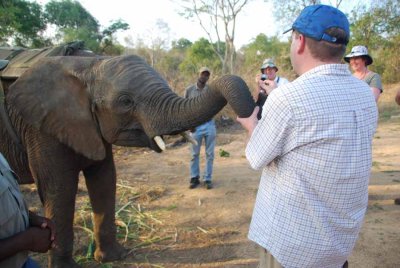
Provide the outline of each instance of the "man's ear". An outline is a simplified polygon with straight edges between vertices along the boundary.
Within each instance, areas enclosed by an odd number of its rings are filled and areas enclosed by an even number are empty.
[[[306,47],[306,39],[304,35],[302,34],[298,34],[297,39],[298,39],[297,42],[297,49],[296,49],[298,54],[303,54]]]

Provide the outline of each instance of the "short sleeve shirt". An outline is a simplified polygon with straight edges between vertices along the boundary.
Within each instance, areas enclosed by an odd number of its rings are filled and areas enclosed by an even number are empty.
[[[201,94],[209,88],[207,84],[206,84],[204,88],[200,90],[197,86],[197,84],[193,84],[185,89],[184,97],[186,98],[190,98],[199,96]]]
[[[2,154],[0,154],[0,212],[0,239],[8,238],[27,229],[29,224],[28,210],[21,192],[20,192],[18,184],[16,180],[16,175],[10,168]],[[28,251],[22,251],[0,262],[0,267],[22,267],[28,256]]]
[[[382,93],[383,91],[381,79],[380,75],[374,72],[372,72],[370,71],[363,80],[364,81],[371,87],[378,88],[381,92]]]

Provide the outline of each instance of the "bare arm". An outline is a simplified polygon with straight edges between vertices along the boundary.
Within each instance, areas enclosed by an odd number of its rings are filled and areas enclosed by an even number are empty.
[[[259,112],[259,108],[260,107],[256,106],[251,116],[247,118],[243,118],[237,117],[237,121],[248,131],[248,135],[250,138],[254,129],[257,125],[258,121],[257,116],[258,110]]]
[[[380,96],[381,92],[381,90],[375,87],[371,87],[371,90],[375,98],[375,100],[377,103]]]
[[[18,233],[13,236],[4,239],[0,239],[0,260],[2,260],[18,253],[19,252],[27,250],[35,252],[45,253],[51,248],[55,247],[55,227],[53,222],[49,219],[40,216],[30,211],[29,212],[29,219],[30,227],[26,230],[22,232]]]
[[[50,240],[50,230],[47,228],[43,229],[36,227],[29,227],[28,229],[13,236],[4,239],[0,239],[0,261],[18,253],[19,252],[27,250],[42,253],[47,252],[50,248],[52,243]]]

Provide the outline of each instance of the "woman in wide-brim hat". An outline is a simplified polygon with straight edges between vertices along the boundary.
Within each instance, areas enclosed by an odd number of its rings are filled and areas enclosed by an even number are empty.
[[[368,49],[364,46],[354,46],[349,54],[344,57],[344,60],[349,63],[351,68],[353,71],[353,75],[361,80],[365,81],[370,87],[374,95],[376,102],[378,101],[380,95],[383,91],[381,79],[380,75],[376,73],[369,70],[367,66],[373,63],[373,59],[368,53]]]

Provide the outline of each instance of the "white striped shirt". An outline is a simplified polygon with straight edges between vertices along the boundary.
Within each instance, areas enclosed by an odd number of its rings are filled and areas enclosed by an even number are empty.
[[[341,267],[353,249],[366,211],[368,199],[368,186],[371,164],[372,139],[377,126],[377,108],[373,96],[366,83],[353,77],[349,71],[347,65],[337,64],[327,64],[312,69],[291,83],[282,86],[272,92],[264,105],[262,118],[253,132],[246,149],[246,156],[253,169],[263,169],[249,232],[249,238],[268,250],[285,268],[296,267]]]

